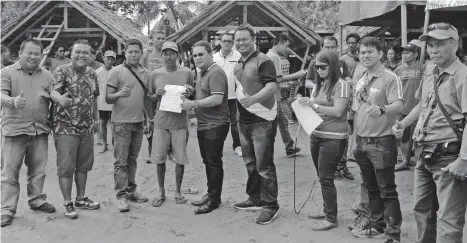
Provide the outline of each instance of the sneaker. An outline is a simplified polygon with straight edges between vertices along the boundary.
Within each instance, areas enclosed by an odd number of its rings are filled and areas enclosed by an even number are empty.
[[[240,210],[258,210],[262,209],[262,208],[261,204],[256,203],[251,199],[249,198],[244,201],[239,203],[234,204],[234,208]]]
[[[373,227],[366,227],[363,229],[356,229],[352,230],[352,234],[356,237],[361,238],[384,238],[385,236],[385,235],[384,231]]]
[[[326,220],[322,220],[322,221],[311,229],[314,231],[321,231],[330,230],[330,229],[338,227],[338,223],[336,222],[333,223]]]
[[[286,154],[287,156],[291,156],[296,154],[300,152],[302,148],[297,146],[297,147],[294,148],[289,150],[286,150]]]
[[[99,208],[100,206],[100,204],[96,202],[95,202],[87,197],[84,198],[80,200],[76,199],[75,200],[75,205],[74,203],[75,208],[81,209],[85,209],[94,210]]]
[[[400,243],[400,241],[395,240],[391,239],[387,239],[384,243]]]
[[[118,203],[117,205],[119,212],[128,212],[129,210],[128,200],[125,198],[120,198],[119,200],[118,198]]]
[[[54,206],[46,202],[41,205],[42,206],[36,207],[31,207],[31,209],[37,211],[41,211],[45,213],[54,213],[56,210]]]
[[[343,165],[342,167],[338,169],[339,172],[343,178],[350,180],[354,180],[354,176],[353,175],[349,170],[347,166],[348,165]]]
[[[263,208],[260,215],[256,220],[257,225],[258,224],[265,225],[271,223],[278,215],[278,209],[274,208]]]
[[[12,224],[13,217],[10,215],[1,215],[1,227],[7,226]]]
[[[240,157],[242,157],[242,148],[239,146],[234,149],[234,150],[236,154]]]
[[[335,172],[334,178],[335,176],[336,180],[338,178],[342,178],[342,174],[340,172],[338,168]]]
[[[144,202],[148,201],[148,197],[143,195],[143,194],[135,190],[132,192],[128,193],[128,199],[132,201],[139,202]]]
[[[63,209],[65,217],[72,219],[76,219],[78,216],[78,215],[74,207],[72,202],[69,202],[63,206]]]
[[[352,231],[352,230],[357,229],[364,229],[368,227],[369,225],[369,219],[362,214],[358,214],[356,218],[355,218],[353,222],[349,227],[348,225],[348,229]]]

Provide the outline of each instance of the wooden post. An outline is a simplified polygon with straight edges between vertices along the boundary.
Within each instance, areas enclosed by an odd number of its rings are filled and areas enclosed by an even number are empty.
[[[408,45],[407,44],[407,5],[406,1],[403,1],[401,7],[401,30],[402,46]]]
[[[430,17],[430,10],[426,10],[425,15],[423,31],[423,34],[427,34],[428,30],[428,28]],[[422,43],[421,50],[420,61],[423,65],[425,57],[426,43],[424,40]]]
[[[64,29],[68,29],[68,7],[64,7]]]
[[[208,41],[208,32],[205,30],[202,31],[202,36],[203,40]]]
[[[248,12],[247,7],[248,7],[247,5],[243,5],[243,24],[246,25],[247,23],[247,14]]]
[[[340,43],[339,52],[342,57],[343,53],[343,38],[344,40],[343,35],[343,30],[344,26],[343,25],[339,25],[340,41]]]
[[[119,40],[117,43],[117,53],[118,55],[122,55],[122,50],[121,43]]]

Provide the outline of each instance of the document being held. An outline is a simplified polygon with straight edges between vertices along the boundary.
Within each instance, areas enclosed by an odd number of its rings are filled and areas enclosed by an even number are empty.
[[[296,100],[291,104],[293,109],[300,124],[308,135],[312,135],[311,134],[323,121],[322,119],[311,107],[300,104],[298,100]]]
[[[182,101],[180,97],[184,91],[185,93],[186,87],[177,85],[166,85],[164,88],[166,92],[164,94],[161,99],[159,110],[178,113],[181,113],[182,110],[181,105]]]

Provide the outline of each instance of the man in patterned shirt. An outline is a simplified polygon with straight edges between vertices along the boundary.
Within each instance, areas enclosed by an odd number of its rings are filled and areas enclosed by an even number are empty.
[[[65,201],[64,206],[64,211],[65,217],[72,219],[77,219],[77,214],[74,208],[87,209],[98,209],[100,205],[85,196],[87,174],[92,168],[94,161],[94,142],[93,131],[99,119],[97,107],[97,97],[99,94],[99,88],[96,75],[94,70],[87,66],[91,57],[91,47],[87,40],[79,40],[74,43],[71,56],[72,62],[58,67],[54,73],[54,84],[51,93],[51,97],[55,104],[53,119],[54,125],[53,129],[55,145],[57,153],[57,162],[59,182],[60,188]],[[77,192],[77,196],[74,205],[72,201],[71,195],[73,180],[74,174]]]

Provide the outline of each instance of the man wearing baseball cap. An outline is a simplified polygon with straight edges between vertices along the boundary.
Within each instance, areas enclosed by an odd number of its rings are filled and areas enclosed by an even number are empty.
[[[404,107],[399,119],[400,120],[404,119],[416,105],[418,101],[415,97],[415,93],[419,86],[424,69],[422,64],[419,60],[421,43],[418,39],[414,39],[405,46],[401,47],[402,57],[402,64],[393,71],[401,78],[404,101]],[[403,136],[400,140],[400,146],[402,154],[402,162],[396,165],[395,171],[410,170],[410,163],[412,147],[413,142],[411,138],[413,133],[414,125],[404,128]]]
[[[397,137],[402,137],[403,131],[418,119],[414,132],[413,139],[415,140],[417,165],[415,169],[414,194],[414,214],[417,224],[418,235],[416,242],[432,242],[457,243],[466,242],[462,239],[467,203],[467,129],[465,120],[467,116],[467,66],[463,65],[456,56],[459,38],[457,29],[448,23],[437,23],[429,26],[427,34],[422,35],[419,39],[427,42],[427,51],[432,62],[426,68],[423,74],[421,85],[416,92],[415,97],[421,102],[401,121],[396,123],[393,130]]]
[[[186,146],[187,140],[188,119],[187,112],[183,110],[179,113],[162,110],[160,110],[161,99],[166,94],[165,86],[169,85],[186,86],[192,89],[194,77],[192,71],[188,68],[177,65],[179,54],[177,44],[171,41],[165,41],[162,46],[162,58],[165,65],[151,72],[148,88],[149,97],[157,109],[153,120],[154,128],[153,132],[152,151],[150,160],[157,165],[157,172],[159,188],[159,195],[153,199],[152,204],[155,207],[160,207],[165,201],[165,182],[166,162],[169,152],[170,144],[172,147],[176,165],[175,169],[176,185],[174,199],[177,204],[183,204],[188,201],[181,193],[181,187],[185,166],[188,162]]]
[[[104,65],[96,70],[97,79],[99,84],[99,90],[101,90],[101,93],[98,98],[98,104],[99,116],[100,120],[99,133],[99,141],[103,146],[99,152],[99,153],[103,153],[108,150],[107,137],[107,124],[110,120],[111,116],[112,106],[111,104],[107,104],[105,100],[105,91],[109,74],[116,60],[116,53],[111,50],[107,50],[104,55]]]

